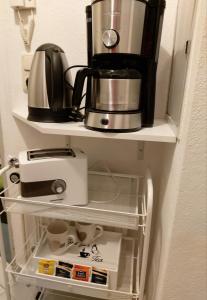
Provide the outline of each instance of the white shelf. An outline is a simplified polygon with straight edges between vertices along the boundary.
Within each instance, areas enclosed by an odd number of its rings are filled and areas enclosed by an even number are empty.
[[[108,277],[106,285],[104,285],[104,288],[109,288],[113,290],[117,288],[118,276],[119,271],[121,271],[119,268],[120,255],[122,246],[122,234],[117,232],[109,231],[104,230],[102,236],[98,238],[95,242],[98,248],[99,252],[103,261],[98,262],[91,260],[91,255],[88,257],[80,257],[80,253],[84,247],[80,245],[74,245],[68,249],[65,253],[57,255],[51,252],[47,239],[47,235],[46,232],[42,234],[42,238],[41,238],[32,258],[34,264],[38,265],[39,260],[43,259],[56,261],[56,262],[60,261],[71,264],[76,265],[80,265],[90,267],[95,267],[103,270],[107,270],[108,274]],[[76,230],[74,226],[70,226],[70,234],[76,235]],[[127,239],[127,243],[132,243],[133,240]],[[58,278],[54,274],[52,277],[54,280]],[[85,284],[87,285],[91,286],[91,282]],[[36,273],[41,276],[43,274]],[[90,249],[91,246],[86,249]],[[103,286],[98,285],[102,288]],[[126,242],[124,238],[124,243]],[[97,285],[95,283],[95,288]]]
[[[141,177],[139,176],[124,174],[119,174],[113,173],[113,177],[116,181],[117,186],[114,185],[114,182],[111,178],[108,173],[91,171],[88,176],[89,192],[89,204],[86,206],[72,206],[64,203],[60,203],[35,201],[34,198],[27,199],[19,197],[19,190],[15,190],[16,196],[13,192],[13,197],[2,197],[6,204],[10,204],[7,211],[11,213],[28,214],[35,216],[67,220],[74,221],[85,222],[137,230],[140,223],[142,224],[145,213],[137,207],[140,202],[140,207],[145,199],[139,190]],[[11,185],[11,189],[9,186],[9,190],[12,194],[12,189],[15,185]]]
[[[155,124],[153,128],[144,128],[139,131],[131,133],[105,133],[89,130],[85,128],[82,122],[60,123],[48,123],[32,122],[27,120],[28,112],[27,106],[20,109],[15,109],[13,112],[14,117],[44,134],[63,135],[83,137],[99,138],[112,139],[127,140],[144,141],[159,142],[172,143],[176,143],[176,136],[174,132],[171,124],[166,120],[159,119],[155,120]]]
[[[72,279],[59,277],[42,275],[37,273],[37,261],[33,259],[33,253],[37,250],[32,247],[32,240],[27,242],[21,252],[16,255],[16,256],[6,269],[7,272],[15,277],[16,280],[23,283],[64,292],[70,292],[68,293],[83,295],[89,297],[94,297],[99,299],[120,300],[132,300],[139,297],[139,289],[133,289],[133,283],[134,279],[133,276],[134,262],[136,259],[134,258],[135,244],[135,240],[130,238],[126,238],[122,240],[122,245],[120,261],[120,271],[118,275],[117,289],[107,289],[98,284],[83,282]],[[31,249],[34,249],[31,254]]]

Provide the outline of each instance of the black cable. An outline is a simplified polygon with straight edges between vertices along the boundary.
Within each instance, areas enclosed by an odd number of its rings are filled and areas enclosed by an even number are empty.
[[[71,112],[69,117],[69,121],[80,122],[82,122],[84,120],[85,116],[83,115],[82,114],[79,110],[72,110],[72,112]]]
[[[86,93],[82,95],[81,100],[85,99],[84,98],[87,94],[88,93]]]
[[[77,110],[80,111],[86,108],[84,107],[80,108]]]
[[[85,65],[75,65],[73,66],[72,66],[68,68],[64,71],[64,80],[67,85],[73,90],[74,90],[74,88],[66,79],[66,75],[68,71],[74,68],[76,68],[89,67]]]
[[[43,294],[41,293],[43,292],[39,291],[36,296],[35,299],[38,300],[39,300],[41,295]]]
[[[74,90],[74,88],[69,82],[65,80],[65,84],[72,90]]]
[[[86,107],[82,107],[84,108],[81,108],[77,110],[73,109],[69,117],[69,120],[72,121],[78,122],[82,122],[85,117],[85,115],[83,115],[80,111]],[[72,90],[74,90],[74,88],[66,79],[66,75],[68,71],[74,68],[78,68],[89,67],[85,65],[75,65],[73,66],[72,66],[68,68],[64,71],[64,81],[68,87]],[[86,96],[86,92],[84,95],[83,93],[81,100]]]

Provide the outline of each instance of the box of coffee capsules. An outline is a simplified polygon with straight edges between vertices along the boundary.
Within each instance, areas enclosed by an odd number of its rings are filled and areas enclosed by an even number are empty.
[[[68,262],[49,260],[43,259],[39,261],[38,273],[41,274],[60,277],[82,281],[94,283],[96,284],[107,285],[108,279],[108,271],[104,269],[101,269],[96,267],[92,267],[80,265],[74,265]]]
[[[95,267],[92,267],[92,271],[91,282],[98,284],[106,285],[107,283],[108,277],[108,273],[107,271],[103,269],[99,269]]]
[[[72,271],[72,279],[77,280],[89,282],[90,281],[91,271],[91,267],[80,265],[74,265],[74,267]]]
[[[40,259],[38,263],[38,268],[37,273],[46,275],[50,275],[50,276],[54,275],[55,270],[56,262],[55,260],[41,259]]]
[[[66,278],[71,278],[72,276],[71,277],[71,272],[73,268],[73,264],[68,263],[60,261],[59,261],[56,267],[55,277],[56,276]]]

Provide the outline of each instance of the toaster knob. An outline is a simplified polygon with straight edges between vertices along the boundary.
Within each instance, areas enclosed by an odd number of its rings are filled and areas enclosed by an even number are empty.
[[[54,194],[62,194],[66,189],[66,182],[64,180],[58,179],[54,181],[51,186],[51,189]]]

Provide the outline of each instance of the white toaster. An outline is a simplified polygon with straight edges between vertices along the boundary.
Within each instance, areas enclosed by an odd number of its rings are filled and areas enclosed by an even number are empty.
[[[88,182],[87,177],[88,173],[87,162],[87,158],[83,150],[66,148],[60,148],[58,149],[47,149],[24,151],[19,153],[19,165],[21,185],[21,197],[37,201],[54,203],[58,203],[70,205],[88,205]]]

